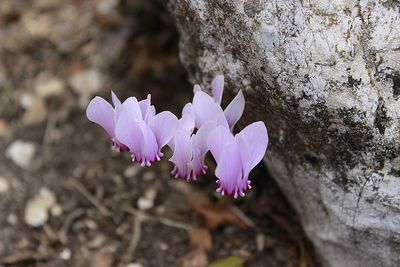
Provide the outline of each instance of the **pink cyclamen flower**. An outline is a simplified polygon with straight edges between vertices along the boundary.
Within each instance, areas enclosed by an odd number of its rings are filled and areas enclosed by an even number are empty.
[[[174,167],[172,174],[177,178],[182,178],[188,181],[195,180],[200,176],[205,174],[208,167],[205,165],[204,160],[205,156],[208,151],[207,141],[209,132],[216,127],[215,121],[209,121],[200,127],[195,134],[179,127],[170,146],[174,154],[171,158],[170,161],[174,163]]]
[[[249,125],[240,132],[234,136],[229,130],[222,126],[216,127],[208,136],[207,144],[213,156],[217,163],[217,166],[215,174],[218,179],[217,183],[219,186],[217,191],[224,195],[232,195],[236,198],[244,195],[247,190],[251,188],[250,181],[248,178],[250,171],[261,161],[265,154],[268,143],[268,137],[267,130],[264,123],[259,121]]]
[[[128,149],[125,145],[120,142],[115,135],[115,125],[119,115],[120,111],[121,103],[117,96],[111,91],[112,96],[112,100],[114,107],[112,105],[102,98],[97,96],[91,100],[86,110],[86,115],[89,120],[97,124],[103,128],[107,132],[111,139],[113,149],[120,151],[127,151]]]
[[[224,83],[224,76],[218,75],[212,82],[212,89],[213,97],[202,91],[199,85],[194,86],[194,94],[193,103],[188,103],[184,108],[182,112],[182,117],[179,121],[179,126],[174,138],[169,145],[174,153],[170,161],[174,163],[174,167],[172,174],[177,178],[183,178],[187,180],[195,180],[200,176],[204,174],[208,168],[204,162],[205,156],[209,149],[207,143],[208,136],[213,129],[219,125],[231,130],[242,115],[244,108],[244,97],[241,90],[224,111],[222,109],[220,105],[222,99]],[[193,133],[195,127],[198,129],[196,133]]]
[[[89,120],[98,124],[105,129],[110,136],[112,140],[113,147],[120,151],[130,151],[133,161],[137,161],[143,166],[145,165],[150,166],[154,161],[159,160],[163,155],[161,150],[171,139],[174,135],[178,124],[178,118],[167,110],[156,115],[155,107],[151,103],[151,98],[150,94],[145,100],[137,101],[136,97],[130,97],[122,103],[112,92],[112,98],[115,109],[106,101],[99,97],[95,97],[89,104],[86,113]]]
[[[149,166],[155,161],[159,161],[163,154],[161,150],[174,136],[178,124],[178,120],[175,115],[168,111],[166,111],[156,114],[154,106],[150,104],[150,94],[147,99],[139,102],[135,97],[131,97],[124,101],[121,106],[121,110],[115,128],[115,134],[118,140],[126,146],[128,147],[132,157],[132,161],[138,161],[142,166],[146,165]]]

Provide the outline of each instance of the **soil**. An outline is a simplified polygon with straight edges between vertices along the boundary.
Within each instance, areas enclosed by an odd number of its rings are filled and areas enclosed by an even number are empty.
[[[120,266],[213,266],[227,267],[240,266],[314,266],[311,247],[305,238],[295,214],[262,164],[252,171],[251,178],[254,185],[245,198],[235,200],[229,197],[220,197],[215,191],[215,178],[211,171],[204,177],[193,183],[175,179],[169,174],[173,166],[165,159],[150,168],[132,165],[128,154],[111,152],[107,135],[97,126],[86,119],[85,108],[91,97],[98,94],[109,100],[111,88],[123,99],[132,95],[142,99],[150,92],[154,104],[161,110],[169,109],[178,115],[184,104],[191,100],[192,89],[178,56],[178,37],[172,21],[162,4],[157,1],[79,0],[40,0],[36,1],[16,0],[1,0],[0,7],[0,150],[0,178],[8,184],[0,193],[0,266],[93,266],[97,267]],[[27,203],[44,188],[55,194],[58,211],[53,211],[41,225],[35,227],[27,223]],[[19,166],[6,152],[16,140],[28,141],[37,150],[27,166]],[[55,92],[45,88],[44,93],[37,87],[56,77],[61,84]],[[84,82],[76,78],[88,72],[93,74]],[[151,198],[147,207],[139,202]]]

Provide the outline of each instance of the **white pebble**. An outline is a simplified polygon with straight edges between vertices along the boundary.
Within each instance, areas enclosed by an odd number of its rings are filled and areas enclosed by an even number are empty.
[[[17,214],[11,213],[7,216],[7,222],[11,225],[16,225],[18,221],[18,217],[15,215]]]
[[[76,74],[70,78],[70,83],[74,91],[80,96],[79,103],[80,107],[85,108],[89,102],[92,96],[93,95],[99,92],[103,84],[104,79],[104,75],[100,71],[96,69],[87,69]]]
[[[25,218],[25,223],[30,226],[37,227],[44,225],[47,222],[48,218],[48,208],[41,203],[41,202],[34,198],[28,201],[26,206],[25,209],[25,215],[24,220]]]
[[[137,204],[139,209],[142,210],[146,210],[151,209],[154,205],[154,201],[157,194],[157,192],[155,189],[151,188],[152,189],[148,189],[143,196],[139,198]]]
[[[6,151],[6,156],[12,160],[16,165],[24,169],[29,167],[34,156],[36,149],[35,145],[31,142],[27,142],[20,140],[16,140],[10,145],[9,146]]]
[[[142,267],[144,266],[139,263],[129,263],[124,267]]]
[[[35,88],[35,92],[41,97],[46,98],[48,97],[60,95],[64,93],[65,89],[65,83],[60,79],[55,77],[45,81],[37,84]]]
[[[66,250],[65,248],[62,252],[61,250],[60,257],[63,260],[70,260],[72,255],[72,254],[70,250],[66,248]]]
[[[4,194],[8,192],[10,188],[10,186],[8,182],[5,178],[0,176],[0,194]]]
[[[51,215],[54,217],[59,217],[61,216],[63,211],[61,206],[57,204],[56,204],[52,206],[50,210]]]
[[[135,165],[130,166],[125,169],[124,172],[124,176],[127,178],[131,178],[135,177],[140,170],[141,168],[140,166],[135,164]]]
[[[25,209],[25,214],[24,218],[26,224],[30,226],[37,227],[44,225],[48,219],[48,212],[56,203],[56,199],[54,193],[45,187],[40,189],[39,194],[33,198],[28,200]]]
[[[143,176],[143,179],[146,181],[150,181],[154,179],[156,176],[155,172],[151,171],[146,172]]]
[[[146,210],[151,209],[154,205],[154,201],[150,199],[148,199],[144,197],[140,197],[137,202],[138,208],[141,210]]]

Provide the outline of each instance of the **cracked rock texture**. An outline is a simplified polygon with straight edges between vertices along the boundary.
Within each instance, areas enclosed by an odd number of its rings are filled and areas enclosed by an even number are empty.
[[[250,0],[246,1],[216,0],[169,0],[168,7],[175,19],[181,35],[181,58],[194,82],[208,84],[214,75],[221,73],[226,76],[228,92],[232,94],[240,89],[244,90],[247,101],[246,122],[262,119],[268,124],[271,141],[266,161],[271,172],[299,214],[306,233],[314,244],[317,256],[322,266],[400,266],[400,1],[304,0]]]

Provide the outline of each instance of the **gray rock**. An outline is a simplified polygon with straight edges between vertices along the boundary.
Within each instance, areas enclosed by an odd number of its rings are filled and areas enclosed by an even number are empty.
[[[271,139],[266,161],[271,172],[292,204],[298,212],[305,230],[315,247],[317,256],[323,266],[400,266],[400,40],[400,5],[398,1],[339,1],[317,0],[304,1],[284,0],[269,1],[265,0],[238,1],[170,0],[168,7],[174,18],[181,36],[180,51],[181,58],[194,83],[208,84],[215,74],[225,74],[229,94],[243,88],[247,101],[245,122],[261,119],[267,123]]]

